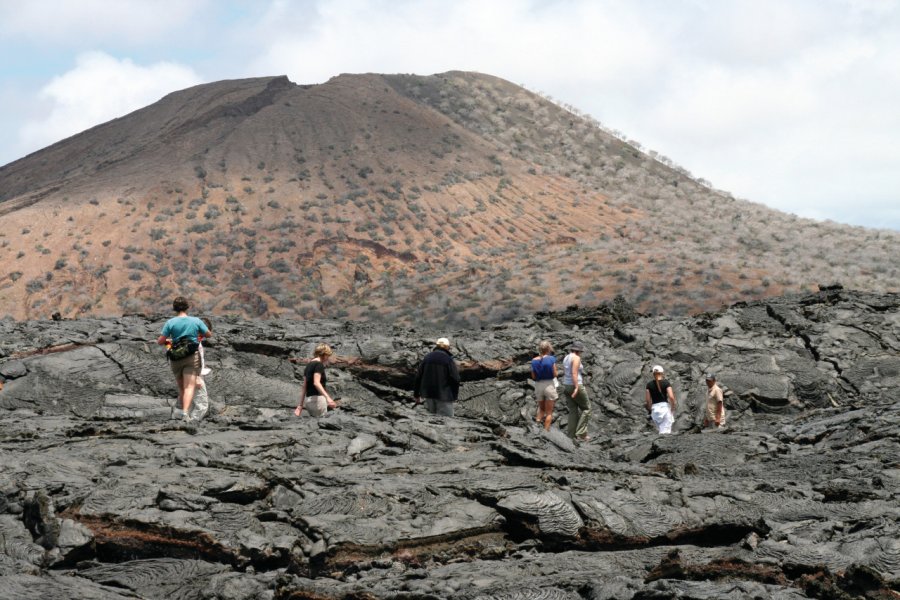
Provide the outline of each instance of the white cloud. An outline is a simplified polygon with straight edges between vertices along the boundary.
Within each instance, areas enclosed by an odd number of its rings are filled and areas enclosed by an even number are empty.
[[[205,10],[210,10],[211,0],[85,0],[71,1],[49,0],[30,0],[23,2],[8,0],[0,3],[0,35],[21,37],[32,43],[39,40],[41,44],[62,45],[118,41],[131,44],[157,39],[171,29],[186,24]]]
[[[100,52],[89,52],[79,56],[75,68],[49,82],[40,92],[40,99],[48,105],[48,111],[42,116],[26,122],[20,132],[21,144],[29,150],[34,150],[94,126],[151,104],[172,91],[198,84],[202,81],[190,68],[173,63],[162,62],[147,66],[136,65],[128,59],[117,59]]]
[[[900,70],[900,25],[896,3],[854,3],[850,10],[843,1],[775,3],[763,2],[700,2],[702,20],[679,15],[668,28],[656,29],[660,60],[651,86],[644,85],[642,95],[628,88],[611,92],[589,81],[582,90],[568,90],[565,100],[600,117],[608,124],[736,195],[802,215],[900,229],[896,208],[900,203],[900,134]]]
[[[271,42],[267,50],[252,64],[251,71],[258,73],[285,73],[299,83],[316,83],[342,72],[410,72],[428,74],[450,70],[476,70],[516,80],[567,83],[586,80],[625,84],[638,73],[653,68],[658,61],[658,48],[650,31],[627,9],[617,3],[598,5],[588,2],[569,2],[543,5],[515,0],[441,2],[434,0],[418,2],[403,1],[391,3],[354,1],[321,3],[311,23],[305,12],[302,28],[295,17],[293,4],[275,2],[260,28]]]

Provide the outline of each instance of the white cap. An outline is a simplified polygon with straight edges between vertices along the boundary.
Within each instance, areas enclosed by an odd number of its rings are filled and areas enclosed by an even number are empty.
[[[664,371],[663,367],[659,365],[656,365],[652,367],[652,372],[655,373],[664,373]]]
[[[440,347],[446,348],[450,348],[450,343],[449,339],[445,337],[442,337],[437,340],[435,344]]]

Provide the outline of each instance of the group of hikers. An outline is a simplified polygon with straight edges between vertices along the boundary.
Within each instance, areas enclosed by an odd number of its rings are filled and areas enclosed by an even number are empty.
[[[178,387],[178,396],[186,421],[197,419],[196,398],[206,398],[206,386],[203,377],[210,372],[205,366],[202,341],[212,335],[209,321],[188,315],[189,303],[183,296],[173,300],[174,317],[166,322],[157,343],[167,346],[167,356]],[[455,403],[459,397],[460,379],[458,367],[452,355],[449,338],[441,337],[435,343],[434,349],[423,358],[416,371],[413,392],[416,405],[424,404],[429,413],[453,418]],[[582,356],[585,349],[580,341],[569,344],[568,352],[562,361],[562,391],[568,411],[567,435],[571,438],[582,443],[591,439],[587,431],[592,408],[586,390],[586,377]],[[554,419],[554,407],[559,398],[560,381],[556,357],[551,342],[540,341],[537,354],[530,362],[530,372],[537,404],[535,421],[548,431]],[[334,353],[329,345],[322,343],[316,346],[312,358],[306,365],[298,404],[294,411],[295,416],[302,416],[304,410],[314,417],[320,417],[339,405],[326,388],[327,378],[325,368]],[[645,406],[648,416],[662,435],[671,433],[677,402],[673,387],[666,378],[663,366],[655,365],[652,369],[652,380],[647,383],[645,391]],[[725,423],[724,394],[713,373],[706,373],[707,394],[703,426],[722,427]],[[200,406],[204,414],[207,406]]]
[[[569,353],[563,358],[563,373],[562,390],[569,414],[567,428],[568,437],[579,441],[589,441],[588,426],[591,410],[585,387],[585,374],[581,356],[584,351],[584,345],[576,340],[568,347]],[[531,361],[531,377],[534,381],[535,397],[537,404],[535,420],[547,430],[552,426],[554,406],[559,396],[559,385],[557,363],[551,343],[545,340],[540,342],[537,355]],[[660,434],[671,434],[677,403],[673,387],[664,376],[664,367],[655,364],[652,368],[652,380],[647,383],[645,391],[645,407],[649,417],[656,426]],[[725,425],[724,392],[717,383],[715,374],[708,372],[705,376],[707,395],[703,427]]]

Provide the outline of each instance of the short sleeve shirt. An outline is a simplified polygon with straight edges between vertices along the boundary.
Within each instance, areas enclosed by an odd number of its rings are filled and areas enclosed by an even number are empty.
[[[175,317],[167,321],[161,332],[163,336],[172,340],[176,341],[184,337],[189,337],[193,343],[199,343],[198,334],[206,335],[209,330],[202,320],[196,317],[187,316]]]
[[[664,379],[659,382],[659,387],[657,387],[657,383],[654,379],[647,384],[646,388],[650,393],[652,404],[663,403],[668,401],[667,389],[671,387],[669,382]]]
[[[554,378],[553,372],[553,368],[557,361],[555,356],[550,355],[546,355],[539,358],[536,358],[531,361],[531,368],[535,375],[537,381],[550,380]]]
[[[320,393],[314,384],[314,373],[320,373],[320,382],[324,388],[326,381],[326,377],[324,365],[321,361],[315,360],[307,364],[304,374],[305,381],[306,397],[322,395]]]

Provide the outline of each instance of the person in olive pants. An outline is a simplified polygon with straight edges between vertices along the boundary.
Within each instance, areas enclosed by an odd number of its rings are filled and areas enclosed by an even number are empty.
[[[581,357],[584,347],[582,343],[577,341],[570,344],[569,353],[564,359],[563,392],[566,400],[569,413],[567,430],[569,437],[579,441],[586,441],[590,439],[587,432],[591,411],[590,403],[585,389],[583,377],[584,369]]]

